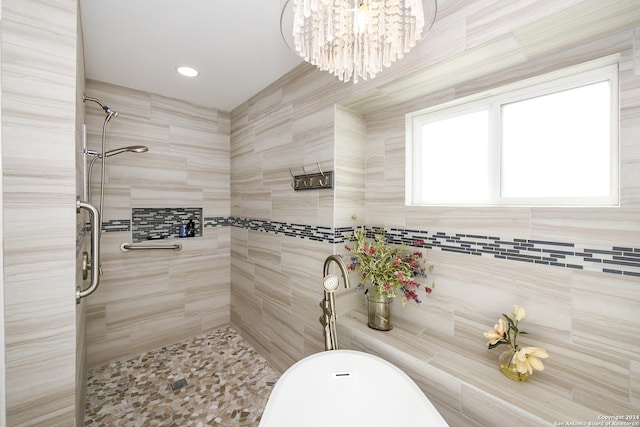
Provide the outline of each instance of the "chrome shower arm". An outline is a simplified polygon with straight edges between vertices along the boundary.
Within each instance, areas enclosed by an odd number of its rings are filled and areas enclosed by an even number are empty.
[[[106,107],[101,101],[96,98],[91,97],[84,95],[83,96],[83,102],[89,101],[97,103],[100,107],[104,109]]]
[[[89,101],[97,103],[104,111],[110,119],[111,116],[118,116],[118,112],[112,110],[106,105],[102,103],[99,99],[83,95],[83,102]]]

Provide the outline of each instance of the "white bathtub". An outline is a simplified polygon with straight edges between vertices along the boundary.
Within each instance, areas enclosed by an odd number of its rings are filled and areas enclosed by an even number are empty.
[[[402,371],[390,363],[378,357],[362,352],[347,350],[333,350],[312,355],[296,363],[284,373],[273,389],[260,422],[260,427],[356,427],[360,426],[375,427],[387,427],[398,426],[407,427],[448,426],[429,400],[411,379]]]

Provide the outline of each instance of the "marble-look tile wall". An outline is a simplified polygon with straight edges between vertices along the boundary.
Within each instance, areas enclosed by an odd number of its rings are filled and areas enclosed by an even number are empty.
[[[310,171],[318,162],[324,171],[333,170],[334,104],[336,100],[332,95],[340,86],[329,77],[322,75],[316,80],[308,67],[303,66],[295,70],[282,85],[278,84],[263,92],[260,96],[238,108],[232,113],[231,172],[231,216],[236,217],[332,227],[334,206],[333,189],[294,191],[289,168],[297,175],[304,164]],[[332,252],[332,245],[325,243],[289,237],[283,235],[233,227],[231,231],[232,275],[231,314],[232,326],[251,342],[279,370],[285,369],[304,355],[314,353],[323,348],[322,332],[318,327],[318,289],[324,257]],[[320,101],[312,98],[318,91],[328,94]]]
[[[336,177],[334,227],[352,227],[363,224],[365,219],[365,172],[366,158],[369,147],[366,141],[366,122],[363,116],[358,114],[339,105],[336,105],[334,142]]]
[[[87,301],[87,361],[89,368],[111,360],[130,357],[229,324],[230,276],[230,227],[205,227],[199,237],[180,239],[183,246],[180,252],[155,250],[123,252],[119,249],[121,244],[132,240],[131,231],[105,232],[102,237],[102,265],[104,272],[99,289]],[[125,153],[107,158],[105,197],[103,221],[131,220],[132,208],[202,208],[203,217],[229,217],[229,113],[101,82],[87,80],[85,94],[98,99],[119,113],[107,126],[107,150],[130,145],[147,145],[150,151],[144,153]],[[103,112],[96,104],[86,102],[88,148],[100,151]],[[98,204],[100,166],[94,166],[92,181],[92,200]]]
[[[337,83],[331,77],[304,64],[232,112],[231,157],[232,217],[283,220],[283,211],[295,212],[295,223],[341,226],[351,226],[351,210],[367,225],[406,228],[432,232],[461,233],[576,243],[582,245],[640,247],[637,187],[638,161],[637,153],[638,103],[632,51],[633,27],[640,25],[640,10],[631,2],[565,0],[548,4],[520,1],[498,6],[492,1],[439,1],[439,14],[431,35],[401,62],[372,80],[354,85]],[[404,113],[502,84],[617,52],[621,58],[621,103],[622,207],[613,209],[477,208],[444,208],[408,207],[404,205]],[[482,358],[498,357],[487,352],[482,333],[515,303],[528,309],[529,342],[546,347],[552,355],[541,378],[545,387],[560,387],[574,407],[594,407],[604,413],[638,408],[637,377],[640,349],[635,338],[640,330],[640,284],[637,278],[431,250],[426,250],[438,286],[421,306],[397,307],[398,318],[457,344]],[[231,324],[281,371],[305,355],[322,349],[320,314],[322,263],[327,254],[344,251],[327,243],[293,241],[290,237],[232,228]],[[334,154],[327,164],[337,172],[335,191],[295,193],[289,186],[288,168],[306,158],[311,148]],[[472,394],[466,386],[466,392],[448,395],[424,389],[449,415],[453,426],[475,419],[478,425],[511,425],[509,418],[490,420],[486,408],[495,406],[500,398]],[[339,291],[338,307],[345,311],[359,303],[358,293]],[[303,122],[306,128],[332,129],[333,135],[321,131],[297,133]],[[321,114],[333,103],[343,104],[326,117]],[[402,352],[408,348],[396,347],[389,355]],[[447,387],[447,383],[429,385]]]
[[[76,134],[77,34],[77,2],[65,0],[44,2],[29,0],[2,0],[1,52],[2,118],[3,277],[5,336],[3,350],[6,362],[2,368],[6,383],[6,426],[40,426],[73,425],[75,417],[76,343],[75,263],[76,251]]]
[[[482,327],[490,327],[502,312],[508,312],[512,304],[524,306],[529,312],[526,330],[531,334],[522,342],[547,348],[551,354],[541,381],[566,381],[574,402],[609,414],[617,408],[639,409],[637,395],[629,386],[633,376],[632,366],[640,359],[640,348],[637,337],[640,330],[640,281],[638,277],[535,265],[519,261],[484,260],[474,256],[442,251],[428,251],[429,262],[436,266],[432,279],[437,283],[436,291],[420,306],[409,306],[397,311],[399,317],[429,325],[431,329],[483,350]],[[404,207],[404,161],[405,113],[421,106],[412,104],[367,115],[368,147],[366,186],[367,223],[392,227],[517,238],[636,248],[640,247],[640,214],[635,179],[640,170],[640,160],[635,129],[640,125],[638,91],[640,80],[633,72],[633,29],[531,62],[527,66],[491,76],[492,85],[525,77],[533,70],[551,70],[612,54],[620,54],[621,120],[620,126],[621,164],[621,205],[617,208],[475,208]],[[447,100],[486,89],[488,82],[481,79],[447,91]],[[442,93],[421,99],[422,107],[438,102],[443,98]],[[466,415],[479,411],[476,417],[481,417],[480,407],[469,407]]]
[[[85,82],[84,55],[84,42],[81,30],[82,26],[79,12],[77,17],[78,23],[76,94],[76,145],[75,149],[76,169],[76,194],[82,197],[83,193],[82,153],[83,147],[83,125],[85,121],[85,110],[82,100],[84,92]],[[76,405],[76,425],[81,425],[84,421],[84,413],[87,384],[86,333],[86,298],[76,305],[76,379],[75,383]],[[77,238],[76,245],[76,287],[84,289],[89,285],[89,281],[85,281],[82,274],[83,252],[90,252],[90,233],[85,226],[88,220],[88,214],[84,210],[76,216],[76,234]]]

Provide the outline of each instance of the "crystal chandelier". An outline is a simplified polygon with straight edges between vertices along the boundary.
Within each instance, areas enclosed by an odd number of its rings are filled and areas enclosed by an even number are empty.
[[[293,44],[296,51],[306,61],[337,76],[341,81],[349,81],[352,77],[355,84],[359,78],[365,79],[372,78],[385,67],[389,66],[409,52],[427,31],[423,6],[423,0],[293,0]]]

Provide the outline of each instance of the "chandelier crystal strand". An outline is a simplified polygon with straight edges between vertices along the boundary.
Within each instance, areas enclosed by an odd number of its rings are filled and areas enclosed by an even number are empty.
[[[424,30],[425,22],[422,0],[293,0],[293,30],[294,48],[306,61],[338,77],[342,81],[364,79],[372,78],[385,67],[388,67],[412,48],[421,37]]]

